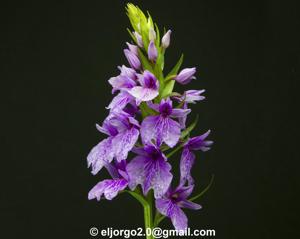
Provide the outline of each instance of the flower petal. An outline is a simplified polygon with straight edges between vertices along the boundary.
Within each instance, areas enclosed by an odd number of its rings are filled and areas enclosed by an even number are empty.
[[[171,115],[173,117],[179,118],[186,117],[191,111],[191,109],[173,109]]]
[[[152,139],[155,139],[156,137],[156,127],[159,123],[160,119],[160,116],[147,116],[143,121],[141,125],[141,137],[144,144],[150,144]]]
[[[111,77],[109,80],[109,82],[113,88],[113,93],[117,90],[124,90],[129,89],[135,86],[136,86],[136,82],[132,79],[131,80],[128,76],[124,76],[120,75],[116,77]]]
[[[170,217],[173,225],[174,226],[176,230],[183,230],[187,229],[187,224],[188,220],[186,215],[185,214],[180,208],[179,206],[175,205],[174,205],[172,209]]]
[[[172,222],[172,223],[176,230],[185,230],[187,227],[187,218],[183,211],[181,210],[179,206],[172,202],[171,200],[167,199],[163,199],[159,198],[161,199],[156,199],[156,207],[157,209],[161,214],[166,216],[170,218]]]
[[[108,149],[113,151],[117,161],[125,160],[127,158],[128,154],[129,151],[133,148],[135,144],[138,139],[139,134],[139,130],[133,127],[132,128],[121,133],[114,137],[112,141],[112,148]]]
[[[145,166],[148,162],[148,158],[144,156],[137,156],[128,163],[126,167],[126,170],[129,176],[129,187],[132,191],[133,190],[137,187],[136,186],[140,184],[141,186],[145,180],[145,173],[146,173],[144,168]]]
[[[189,90],[185,92],[183,98],[185,101],[185,102],[189,103],[193,103],[193,104],[197,102],[195,101],[200,101],[205,99],[205,96],[200,95],[206,91],[204,90]]]
[[[180,202],[179,203],[178,205],[183,208],[186,208],[194,210],[198,210],[202,208],[202,206],[198,204],[187,200],[184,200]]]
[[[92,174],[97,174],[103,167],[106,163],[110,163],[113,159],[114,155],[112,149],[111,151],[112,143],[112,137],[110,137],[108,138],[103,140],[97,145],[92,149],[87,157],[88,163],[88,167],[92,166]]]
[[[144,192],[145,196],[151,188],[154,190],[154,194],[155,198],[160,198],[164,194],[165,194],[170,185],[173,176],[170,172],[171,168],[170,164],[166,162],[164,158],[161,158],[154,160],[146,156],[136,156],[132,161],[128,163],[126,170],[129,176],[129,187],[133,190],[138,184],[142,185],[143,192]]]
[[[167,118],[159,116],[147,116],[149,117],[145,118],[141,125],[141,136],[144,143],[147,144],[151,143],[151,139],[155,139],[158,145],[162,144],[164,141],[170,148],[174,147],[177,143],[180,137],[180,127],[179,123],[169,118]]]
[[[173,192],[172,191],[170,195],[172,196],[173,195],[177,195],[177,202],[184,200],[189,197],[192,193],[194,188],[194,185],[192,185],[184,186],[179,184],[179,185]]]
[[[178,118],[178,121],[180,125],[181,129],[185,129],[186,128],[186,124],[187,116],[188,115],[181,117]],[[187,103],[184,103],[183,108],[183,109],[187,109]]]
[[[170,217],[172,208],[173,208],[173,204],[171,200],[169,199],[159,198],[155,200],[156,209],[163,215],[169,217]]]
[[[213,144],[213,141],[206,141],[205,139],[207,138],[211,131],[209,129],[207,132],[199,136],[194,137],[189,139],[189,141],[185,144],[192,150],[202,150],[204,152],[209,150],[211,145]]]
[[[145,88],[141,86],[136,86],[134,87],[128,91],[130,94],[136,98],[136,104],[138,105],[143,101],[149,101],[157,97],[159,93],[158,90],[153,89],[149,88]]]
[[[108,106],[107,109],[110,109],[112,111],[117,111],[121,110],[133,99],[131,95],[126,92],[121,92],[117,95],[116,95]]]
[[[177,122],[169,118],[166,118],[165,120],[164,118],[162,130],[163,140],[168,146],[172,148],[173,147],[176,145],[180,137],[181,130],[180,128],[180,124]]]
[[[185,183],[187,179],[189,185],[193,184],[194,182],[194,181],[191,175],[191,170],[195,160],[195,156],[193,152],[192,152],[186,147],[185,147],[182,153],[180,163],[180,184],[182,185],[186,184]]]
[[[108,200],[112,200],[116,195],[117,197],[118,192],[125,189],[126,188],[128,183],[127,182],[125,179],[108,179],[100,182],[95,186],[91,189],[88,195],[88,199],[91,200],[95,198],[97,198],[98,202],[100,200],[103,194],[104,194],[104,197]]]
[[[142,186],[144,194],[146,195],[151,188],[154,190],[154,196],[155,198],[159,198],[163,196],[165,194],[169,187],[173,177],[171,173],[170,174],[171,166],[171,165],[161,158],[162,159],[153,160],[145,167],[146,173],[146,178],[143,185]]]
[[[145,70],[143,74],[138,76],[138,80],[142,86],[146,88],[150,88],[156,90],[159,88],[159,83],[154,74],[147,70]]]
[[[119,66],[118,68],[120,71],[120,75],[122,76],[126,76],[133,80],[136,80],[137,78],[136,71],[134,69],[127,67],[124,65],[120,66],[122,67]]]

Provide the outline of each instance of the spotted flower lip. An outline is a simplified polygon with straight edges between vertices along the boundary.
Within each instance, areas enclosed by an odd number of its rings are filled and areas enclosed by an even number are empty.
[[[149,101],[152,100],[158,96],[159,92],[158,93],[159,87],[159,83],[155,76],[150,72],[146,70],[145,70],[143,74],[138,76],[138,81],[140,84],[140,86],[136,86],[131,89],[128,92],[136,99],[136,103],[138,106],[141,102],[145,101]]]
[[[144,144],[149,144],[152,140],[156,141],[157,145],[161,145],[163,142],[167,144],[171,148],[175,146],[180,138],[181,130],[180,124],[176,121],[171,118],[172,117],[176,118],[185,116],[191,111],[188,109],[172,109],[172,102],[169,98],[165,100],[163,99],[159,105],[153,104],[152,103],[151,107],[159,112],[159,115],[151,116],[146,117],[143,121],[141,125],[141,136]]]
[[[155,198],[161,197],[168,189],[170,185],[173,176],[170,171],[172,166],[167,162],[166,156],[160,151],[160,149],[153,145],[146,145],[146,146],[135,151],[138,155],[127,165],[126,169],[128,173],[129,177],[129,187],[133,190],[140,184],[145,195],[148,193],[151,188],[154,190],[154,194]]]

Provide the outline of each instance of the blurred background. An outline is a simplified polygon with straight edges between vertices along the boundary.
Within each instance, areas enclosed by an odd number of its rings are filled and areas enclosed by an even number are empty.
[[[112,98],[111,87],[106,80],[118,74],[117,65],[128,64],[122,52],[130,38],[126,30],[130,25],[125,13],[126,1],[114,1],[7,2],[2,4],[1,13],[1,88],[3,92],[2,137],[2,187],[0,191],[1,238],[75,238],[89,238],[89,227],[135,228],[143,226],[143,212],[138,202],[125,193],[110,201],[88,201],[87,193],[98,181],[107,177],[106,171],[94,177],[87,168],[86,157],[92,147],[105,137],[95,130],[95,123],[101,123],[108,112],[105,108]],[[296,4],[277,1],[194,1],[131,1],[144,10],[148,10],[161,29],[172,29],[171,44],[166,54],[166,73],[177,61],[182,53],[186,54],[183,67],[197,66],[197,79],[186,87],[176,87],[181,92],[185,89],[206,89],[206,100],[192,106],[193,113],[189,118],[190,123],[198,113],[199,123],[192,135],[202,134],[208,129],[212,130],[210,139],[216,141],[212,149],[206,153],[197,152],[197,160],[192,173],[197,183],[195,192],[201,191],[209,182],[211,175],[215,174],[215,181],[210,190],[198,201],[204,208],[199,211],[186,211],[192,229],[215,229],[217,238],[227,239],[278,238],[297,238],[298,203],[293,202],[299,191],[298,171],[299,165],[299,155],[296,151],[296,130],[299,126],[292,114],[296,109],[296,81],[299,77],[299,19]],[[160,225],[164,228],[172,228],[170,221],[166,220]],[[171,159],[176,166],[180,155]]]

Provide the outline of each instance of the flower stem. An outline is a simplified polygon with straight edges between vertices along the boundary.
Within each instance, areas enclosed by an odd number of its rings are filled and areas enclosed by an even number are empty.
[[[172,151],[168,154],[167,153],[166,157],[169,158],[179,150],[183,147],[183,144],[181,144],[178,146]]]
[[[165,217],[166,216],[162,215],[157,211],[156,212],[155,217],[153,225],[155,227],[157,227],[160,223]]]
[[[144,216],[145,228],[146,238],[149,239],[153,239],[153,236],[151,234],[153,227],[153,196],[152,189],[148,194],[146,198],[148,204],[144,205]]]

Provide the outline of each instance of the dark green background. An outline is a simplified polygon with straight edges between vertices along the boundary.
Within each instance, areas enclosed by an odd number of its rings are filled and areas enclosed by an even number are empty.
[[[125,1],[75,1],[55,3],[46,1],[17,3],[13,2],[1,6],[1,36],[1,88],[4,92],[2,123],[2,168],[0,216],[1,222],[0,238],[18,238],[89,238],[89,227],[135,228],[143,225],[142,209],[136,201],[124,193],[111,202],[103,200],[99,203],[87,200],[87,194],[91,187],[108,175],[92,176],[86,166],[86,156],[91,148],[104,137],[95,130],[94,124],[103,120],[107,113],[106,107],[111,99],[111,88],[107,80],[118,73],[117,66],[126,63],[122,51],[129,38],[126,29],[129,25],[124,9]],[[297,179],[299,160],[295,145],[299,142],[296,131],[299,126],[292,114],[296,109],[296,81],[299,77],[299,23],[297,5],[281,1],[196,1],[135,1],[142,9],[149,10],[157,23],[173,30],[171,44],[166,56],[166,68],[170,69],[182,52],[185,53],[184,67],[198,66],[197,79],[187,87],[195,89],[206,89],[207,100],[192,107],[194,114],[200,113],[199,124],[193,135],[212,129],[211,138],[216,142],[212,150],[206,153],[199,153],[193,173],[199,192],[208,182],[212,173],[216,175],[213,187],[199,202],[204,206],[200,212],[187,211],[191,227],[195,229],[209,228],[217,230],[217,238],[236,239],[296,238],[299,203],[294,202],[299,186]],[[167,220],[162,227],[172,227]]]

